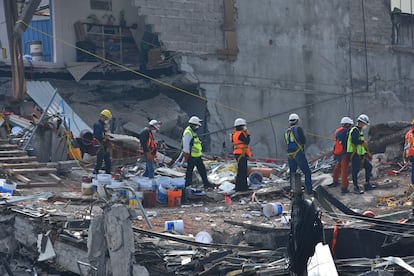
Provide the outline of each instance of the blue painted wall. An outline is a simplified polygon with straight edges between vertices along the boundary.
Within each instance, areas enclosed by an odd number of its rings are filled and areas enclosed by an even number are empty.
[[[30,41],[42,41],[43,55],[43,61],[51,62],[53,58],[53,45],[51,36],[53,35],[52,28],[52,23],[50,19],[44,20],[37,20],[30,23],[31,28],[26,29],[23,35],[22,40],[23,46],[22,44],[24,55],[30,55]],[[50,37],[47,35],[49,33]]]

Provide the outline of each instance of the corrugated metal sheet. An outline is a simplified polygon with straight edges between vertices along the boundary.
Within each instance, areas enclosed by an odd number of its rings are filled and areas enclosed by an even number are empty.
[[[47,111],[51,115],[59,115],[64,119],[66,124],[75,137],[79,137],[80,132],[85,129],[92,130],[72,109],[64,100],[61,96],[57,93],[52,103]],[[35,101],[38,106],[45,110],[50,102],[56,90],[49,82],[43,81],[27,81],[27,92],[30,97]]]
[[[52,28],[52,24],[51,20],[47,19],[48,20],[40,20],[30,21],[30,26],[34,28],[28,28],[23,34],[22,39],[22,43],[23,51],[25,55],[30,55],[30,41],[42,41],[43,57],[43,61],[51,62],[53,58],[53,43],[51,37],[53,35]],[[49,36],[45,34],[51,35]]]

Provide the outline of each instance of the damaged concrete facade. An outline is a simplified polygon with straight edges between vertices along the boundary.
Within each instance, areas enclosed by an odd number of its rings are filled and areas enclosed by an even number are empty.
[[[283,131],[287,124],[288,113],[294,112],[300,115],[302,125],[309,135],[308,151],[315,154],[332,146],[331,137],[342,116],[348,115],[354,118],[361,113],[368,113],[373,124],[390,121],[406,121],[412,117],[410,93],[413,73],[413,47],[392,44],[392,22],[390,1],[359,0],[339,1],[261,1],[260,5],[246,0],[219,0],[202,2],[194,0],[154,1],[136,0],[114,4],[114,14],[123,8],[127,11],[127,21],[150,25],[153,32],[157,34],[163,51],[172,52],[181,74],[177,76],[193,93],[205,98],[206,108],[198,106],[204,101],[194,98],[198,103],[190,102],[191,97],[176,90],[172,98],[187,97],[180,105],[189,115],[195,114],[205,119],[205,132],[211,134],[204,139],[210,152],[214,154],[222,154],[224,144],[229,144],[228,139],[235,118],[242,117],[247,120],[252,136],[251,146],[255,157],[281,157],[285,155]],[[87,3],[78,0],[69,2],[53,1],[54,18],[60,22],[55,35],[70,41],[75,41],[75,34],[71,31],[74,21],[86,18],[89,12]],[[56,43],[57,66],[62,66],[75,59],[76,53],[75,49]],[[62,16],[64,12],[75,16],[69,17]]]

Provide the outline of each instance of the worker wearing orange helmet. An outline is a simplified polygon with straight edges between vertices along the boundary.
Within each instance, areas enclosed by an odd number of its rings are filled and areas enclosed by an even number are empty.
[[[110,175],[111,171],[111,162],[109,148],[109,121],[112,117],[111,113],[107,108],[101,111],[99,119],[93,126],[93,136],[97,143],[97,154],[96,165],[94,171],[95,174],[98,174],[104,160],[105,163],[105,172]]]
[[[146,164],[146,168],[143,176],[153,179],[154,177],[154,161],[157,151],[157,144],[154,135],[160,128],[161,122],[155,120],[151,120],[145,128],[140,131],[139,137],[143,152],[143,157]]]
[[[414,159],[414,118],[411,122],[411,126],[409,131],[405,134],[405,139],[404,154],[404,158],[408,158],[411,162],[413,165]],[[411,180],[411,184],[414,184],[414,167],[412,164]]]
[[[234,147],[233,153],[235,157],[237,164],[236,186],[235,189],[237,191],[248,191],[247,174],[247,162],[248,158],[252,155],[249,145],[250,141],[250,134],[246,126],[246,120],[241,118],[237,118],[234,123],[234,130],[232,134],[233,149]]]

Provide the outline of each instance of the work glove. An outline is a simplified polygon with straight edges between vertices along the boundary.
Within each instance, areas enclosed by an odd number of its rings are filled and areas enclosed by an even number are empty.
[[[365,148],[368,146],[368,142],[364,140],[362,144]]]
[[[149,161],[153,161],[154,157],[153,159],[153,156],[151,152],[147,152],[145,153],[146,155],[146,159]]]

